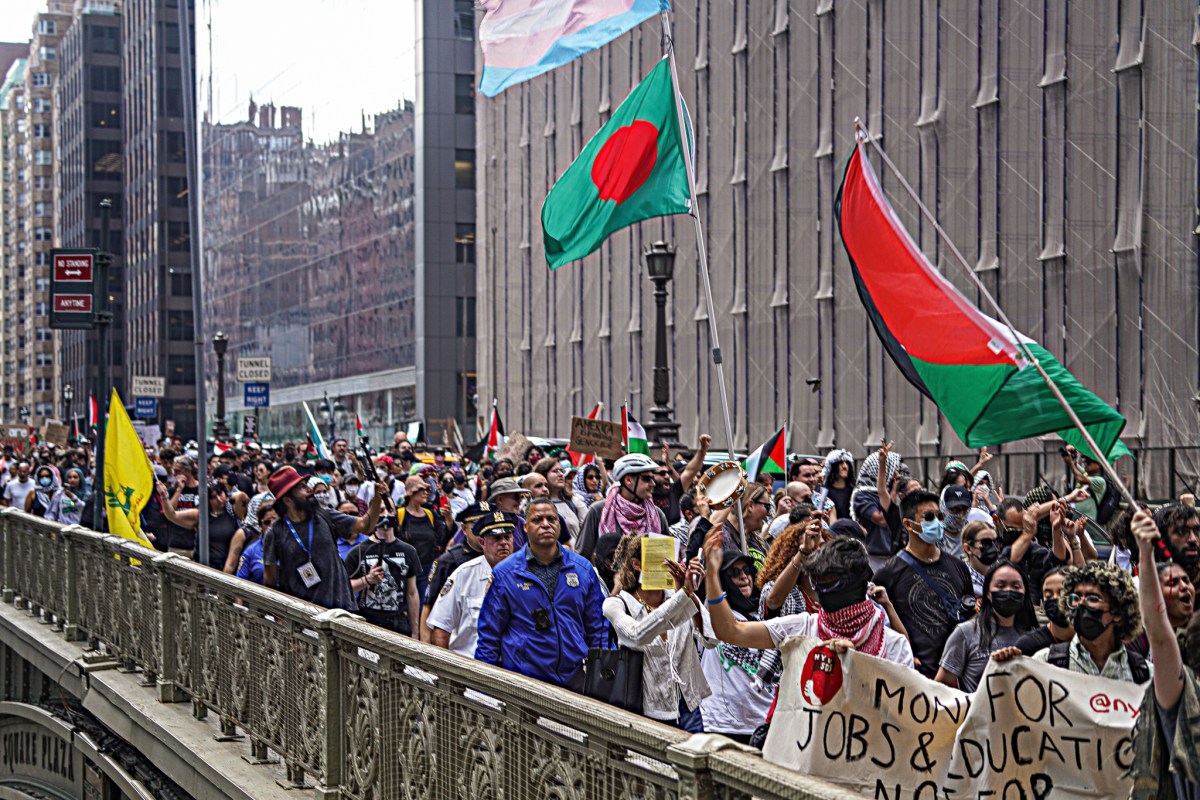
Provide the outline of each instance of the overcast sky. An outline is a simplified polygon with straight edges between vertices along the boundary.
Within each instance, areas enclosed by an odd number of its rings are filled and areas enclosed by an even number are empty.
[[[199,109],[208,108],[208,22],[211,11],[213,96],[215,119],[226,122],[245,118],[251,93],[258,104],[294,105],[303,108],[305,135],[319,142],[335,138],[339,131],[359,128],[363,110],[369,115],[395,107],[401,98],[415,99],[415,0],[196,0],[197,64],[201,82]],[[45,6],[45,0],[0,0],[0,41],[27,41],[36,12]]]

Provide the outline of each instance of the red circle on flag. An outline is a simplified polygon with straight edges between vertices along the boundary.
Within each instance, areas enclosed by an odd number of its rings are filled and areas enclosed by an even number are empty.
[[[647,120],[635,120],[632,124],[617,129],[602,146],[592,164],[591,177],[598,190],[601,200],[613,200],[618,204],[622,203],[641,187],[653,170],[657,159],[659,129]]]
[[[802,696],[808,704],[819,707],[828,703],[838,692],[842,686],[843,680],[840,660],[836,652],[826,646],[822,645],[813,648],[809,653],[802,670],[800,686]]]

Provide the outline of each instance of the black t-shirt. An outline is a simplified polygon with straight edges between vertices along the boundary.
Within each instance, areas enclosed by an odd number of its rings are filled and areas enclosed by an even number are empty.
[[[849,485],[841,488],[827,487],[827,499],[833,503],[836,510],[838,519],[843,519],[850,518],[850,506],[853,487]]]
[[[888,509],[884,511],[877,491],[861,491],[854,500],[853,505],[856,519],[865,531],[864,544],[869,554],[873,556],[886,557],[898,551],[902,537],[897,534],[903,530],[898,502],[890,502]],[[870,520],[874,512],[883,512],[887,525],[878,527]]]
[[[1056,567],[1069,565],[1069,561],[1060,560],[1056,557],[1051,549],[1047,548],[1037,541],[1032,541],[1021,562],[1015,563],[1026,577],[1030,593],[1040,597],[1042,584],[1046,573]],[[1001,559],[1012,560],[1012,546],[1005,546],[1001,553]]]
[[[432,564],[444,547],[449,537],[443,519],[437,511],[424,508],[415,513],[411,513],[405,507],[398,510],[399,520],[397,538],[412,545],[422,563]]]
[[[895,555],[874,574],[874,583],[885,587],[909,635],[914,655],[920,662],[918,669],[929,678],[937,673],[946,641],[958,622],[949,616],[938,594],[900,555]],[[969,569],[965,563],[943,552],[936,562],[930,563],[921,562],[928,575],[952,598],[973,597],[974,591]]]
[[[168,523],[166,535],[166,540],[163,544],[163,550],[171,548],[194,550],[196,546],[196,530],[182,527],[172,523]],[[181,511],[195,509],[199,507],[200,498],[198,486],[191,488],[184,487],[175,503],[175,511]]]
[[[430,567],[427,582],[426,592],[422,602],[425,606],[432,607],[447,579],[458,567],[483,553],[472,549],[466,541],[451,547],[443,554],[436,559]]]
[[[363,577],[382,560],[386,567],[383,580],[378,584],[365,587],[356,597],[360,609],[389,612],[407,612],[406,598],[407,578],[416,576],[421,571],[421,564],[415,549],[403,541],[382,542],[369,540],[353,547],[346,556],[345,565],[348,576],[352,579]]]
[[[280,517],[264,534],[263,553],[263,565],[278,564],[278,588],[285,593],[327,608],[339,608],[351,611],[358,610],[351,592],[345,566],[337,551],[335,537],[348,538],[357,517],[335,512],[320,511],[311,520],[311,548],[309,544],[310,523],[306,522],[292,523],[289,529],[287,517]],[[311,587],[306,586],[299,572],[300,567],[310,562],[321,580]]]
[[[240,527],[240,523],[229,508],[225,508],[217,517],[209,516],[209,559],[208,566],[218,570],[223,570],[228,556],[233,536]],[[192,558],[196,561],[200,561],[199,545],[197,541],[197,548]]]

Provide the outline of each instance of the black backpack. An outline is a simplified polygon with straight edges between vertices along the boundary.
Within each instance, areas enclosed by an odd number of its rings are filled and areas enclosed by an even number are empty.
[[[1102,497],[1098,501],[1096,522],[1102,525],[1106,524],[1112,519],[1119,507],[1121,499],[1120,495],[1111,482],[1107,478],[1103,478],[1106,487]]]
[[[1125,648],[1132,678],[1134,682],[1140,685],[1146,683],[1150,678],[1150,672],[1144,657],[1131,649]],[[1049,654],[1048,663],[1064,669],[1070,669],[1070,656],[1069,649],[1071,642],[1061,642],[1051,645]]]

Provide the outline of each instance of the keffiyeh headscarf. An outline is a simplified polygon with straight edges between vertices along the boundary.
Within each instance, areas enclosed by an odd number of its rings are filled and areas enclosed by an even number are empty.
[[[589,474],[594,474],[599,478],[599,469],[593,464],[587,464],[577,472],[573,481],[572,486],[574,491],[577,496],[581,497],[585,505],[589,507],[598,499],[590,492],[586,489],[586,479]]]
[[[269,506],[274,502],[275,496],[270,492],[265,492],[254,495],[248,502],[246,518],[243,522],[243,527],[257,536],[262,534],[259,518],[259,512],[264,503]]]
[[[857,487],[863,489],[877,489],[879,473],[879,454],[877,450],[867,456],[860,467],[857,479]],[[885,484],[889,484],[900,467],[902,459],[898,453],[889,452],[885,466],[886,474]]]
[[[637,534],[642,535],[666,533],[662,529],[662,523],[658,509],[651,498],[638,503],[627,500],[620,495],[620,486],[614,483],[607,492],[600,522],[600,533],[620,532],[625,535]]]
[[[835,467],[838,463],[850,463],[853,470],[854,459],[852,455],[849,451],[842,449],[837,449],[830,452],[825,459],[821,478],[823,482],[828,481],[832,475]]]
[[[61,487],[61,482],[59,473],[57,468],[52,465],[43,465],[38,467],[34,474],[35,482],[35,490],[36,498],[44,510],[49,508],[51,498]],[[49,470],[51,478],[51,486],[47,488],[43,488],[37,483],[38,477],[44,470]]]
[[[878,657],[882,652],[884,636],[884,611],[868,599],[860,602],[832,612],[823,609],[818,612],[818,635],[821,640],[828,640],[833,638],[848,639],[854,644],[854,650]]]

